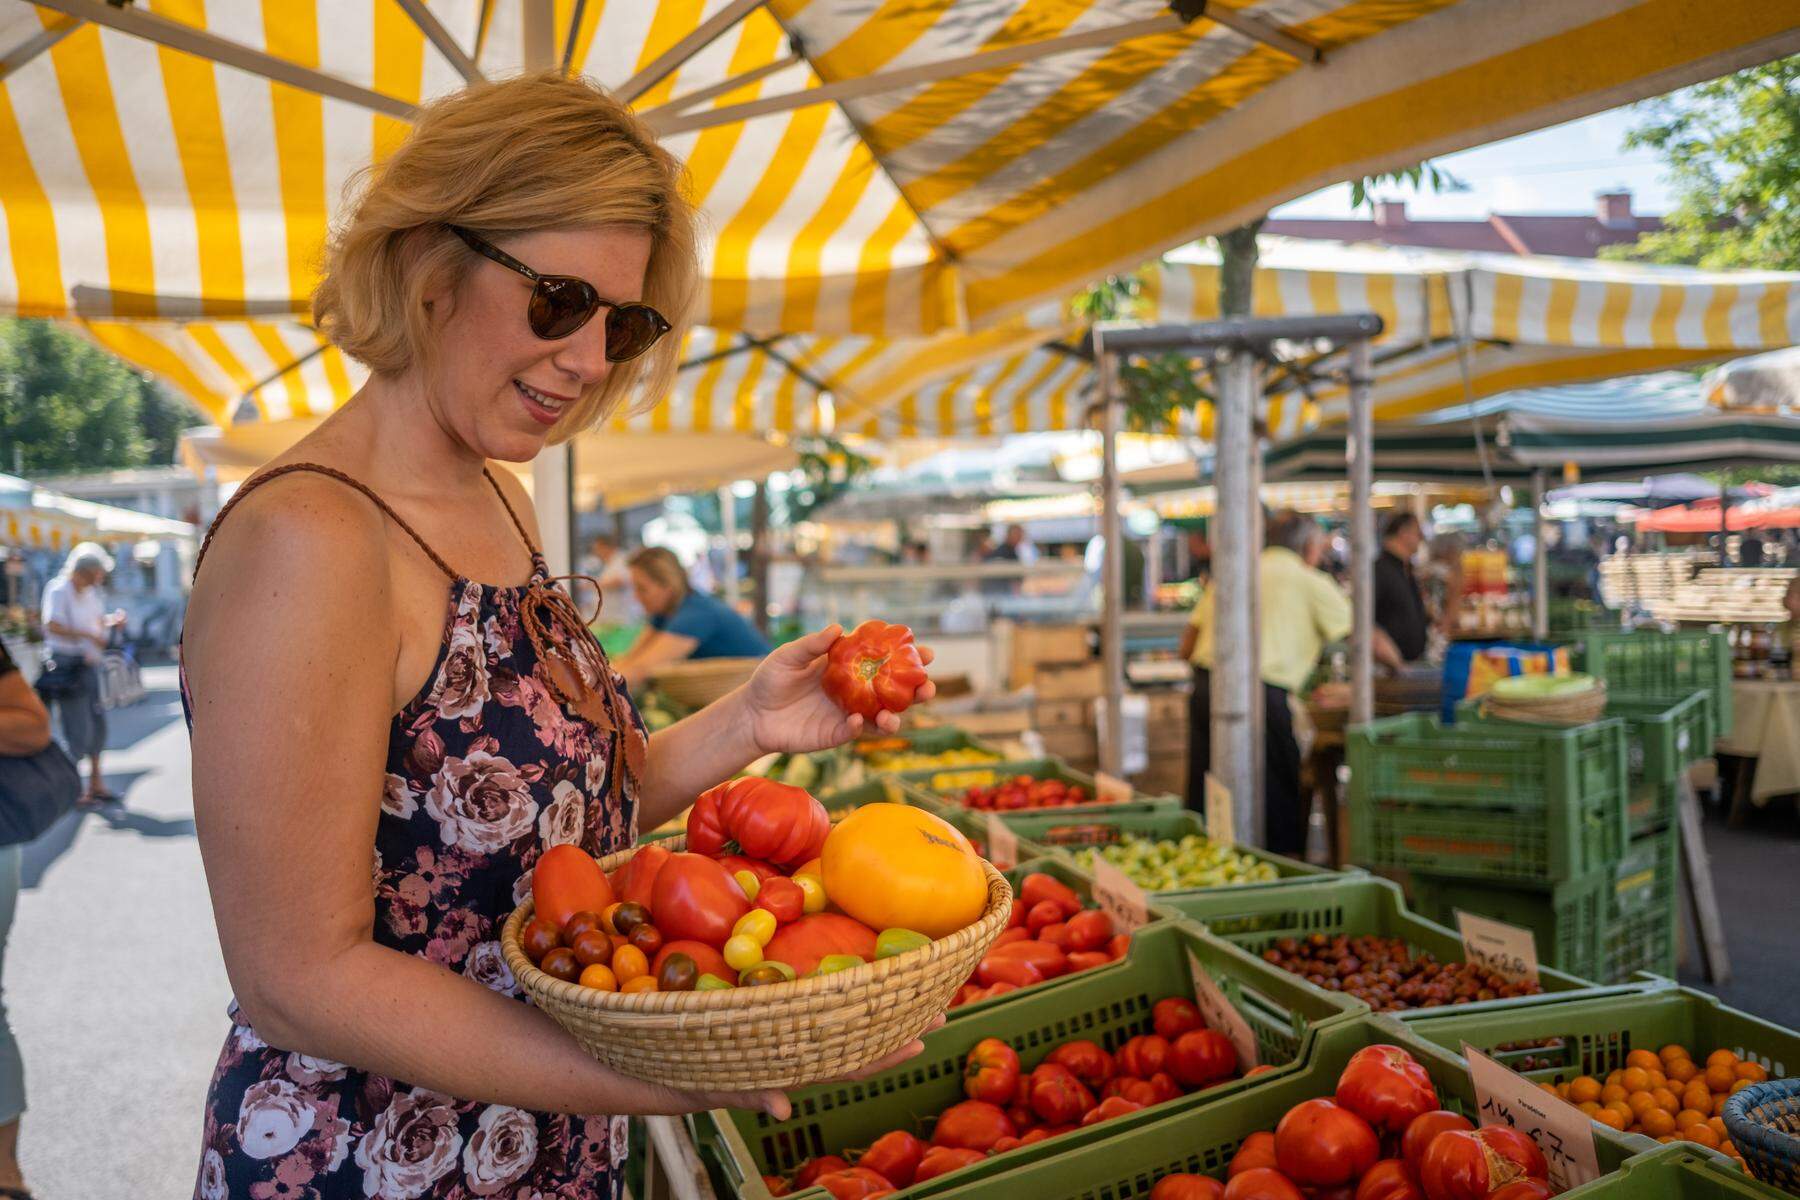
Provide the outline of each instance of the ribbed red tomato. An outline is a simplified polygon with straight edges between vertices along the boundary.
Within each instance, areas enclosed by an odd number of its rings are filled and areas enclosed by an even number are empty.
[[[886,1178],[875,1171],[859,1166],[821,1176],[815,1183],[822,1187],[836,1200],[868,1200],[893,1194],[896,1189]]]
[[[1204,1088],[1232,1077],[1237,1071],[1237,1054],[1230,1040],[1217,1031],[1201,1028],[1182,1033],[1172,1041],[1168,1056],[1168,1072],[1182,1085],[1189,1090]]]
[[[551,921],[559,930],[577,912],[599,912],[613,902],[613,892],[608,880],[593,857],[576,844],[562,844],[550,848],[541,855],[533,870],[531,888],[536,915]]]
[[[1275,1131],[1275,1151],[1279,1170],[1295,1182],[1314,1187],[1333,1187],[1355,1180],[1380,1158],[1378,1137],[1365,1119],[1327,1099],[1311,1099],[1294,1106],[1282,1118]]]
[[[903,1130],[893,1130],[876,1139],[858,1161],[858,1165],[875,1171],[897,1188],[903,1188],[911,1185],[923,1156],[930,1148],[928,1144],[910,1132]]]
[[[1431,1142],[1438,1134],[1450,1130],[1471,1131],[1476,1127],[1468,1119],[1454,1112],[1440,1109],[1416,1117],[1405,1129],[1401,1142],[1401,1156],[1415,1177],[1420,1176],[1425,1152]]]
[[[1093,1041],[1083,1039],[1063,1043],[1048,1055],[1046,1061],[1059,1063],[1067,1067],[1083,1084],[1091,1088],[1100,1088],[1113,1076],[1114,1066],[1112,1056]]]
[[[668,940],[689,939],[720,947],[730,937],[733,926],[751,907],[740,885],[716,861],[698,853],[673,853],[657,874],[650,905],[654,923]]]
[[[1156,1035],[1139,1035],[1128,1040],[1116,1055],[1116,1066],[1119,1073],[1147,1080],[1158,1072],[1166,1069],[1169,1051],[1168,1040]]]
[[[1526,1178],[1506,1185],[1490,1194],[1487,1200],[1549,1200],[1554,1195],[1547,1181],[1534,1178]]]
[[[1378,1044],[1364,1048],[1352,1056],[1339,1078],[1336,1090],[1337,1103],[1362,1117],[1379,1131],[1401,1133],[1418,1116],[1438,1108],[1438,1098],[1428,1073],[1409,1053],[1397,1046]]]
[[[1306,1196],[1295,1183],[1277,1170],[1266,1168],[1253,1168],[1231,1178],[1228,1182],[1223,1193],[1223,1200],[1306,1200]]]
[[[1094,1104],[1093,1096],[1068,1068],[1056,1063],[1044,1062],[1031,1073],[1030,1107],[1044,1123],[1054,1126],[1075,1124]]]
[[[739,854],[783,867],[796,866],[818,856],[831,829],[830,818],[823,805],[804,789],[758,777],[743,777],[709,788],[696,799],[687,821],[688,848],[693,852],[710,856]]]
[[[846,713],[859,714],[872,723],[880,711],[903,712],[912,704],[916,693],[929,679],[910,627],[869,619],[836,640],[828,652],[826,667],[820,684],[825,692]]]
[[[1159,1001],[1153,1006],[1152,1015],[1154,1033],[1172,1042],[1186,1032],[1206,1028],[1197,1005],[1191,1000],[1178,997],[1170,997]],[[1103,944],[1106,939],[1102,937],[1095,942],[1095,946]]]
[[[1021,1065],[1016,1052],[1005,1042],[997,1038],[990,1037],[980,1040],[965,1058],[963,1084],[965,1094],[970,1098],[1004,1106],[1016,1100],[1021,1079]]]
[[[1003,1108],[994,1104],[977,1100],[965,1100],[945,1109],[938,1117],[933,1129],[932,1142],[936,1146],[987,1151],[1002,1137],[1017,1136],[1017,1130]]]
[[[1274,1133],[1267,1131],[1258,1131],[1250,1134],[1240,1146],[1227,1167],[1227,1179],[1231,1178],[1245,1171],[1258,1168],[1275,1169],[1277,1165],[1274,1144]]]
[[[793,1181],[795,1189],[802,1189],[812,1186],[820,1176],[847,1169],[851,1165],[839,1155],[823,1155],[804,1162],[795,1175]]]
[[[1451,1130],[1435,1136],[1424,1153],[1420,1178],[1427,1200],[1486,1200],[1490,1193],[1523,1178],[1547,1179],[1547,1163],[1539,1147],[1529,1137],[1509,1127],[1491,1126],[1468,1132]]]
[[[1370,1168],[1359,1180],[1353,1200],[1423,1200],[1423,1194],[1413,1174],[1401,1159],[1383,1159]]]
[[[1194,1174],[1182,1173],[1165,1176],[1158,1180],[1150,1192],[1149,1200],[1219,1200],[1224,1194],[1224,1185],[1217,1180]]]
[[[982,1151],[941,1146],[934,1146],[924,1155],[915,1174],[914,1183],[921,1183],[938,1176],[984,1160],[986,1156]]]

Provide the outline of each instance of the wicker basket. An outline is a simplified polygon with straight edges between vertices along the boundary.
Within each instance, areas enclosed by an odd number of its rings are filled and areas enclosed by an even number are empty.
[[[1006,925],[1013,895],[1005,878],[984,861],[988,887],[988,905],[978,921],[919,950],[828,975],[775,984],[726,990],[628,994],[595,990],[555,979],[534,967],[519,946],[519,933],[533,912],[529,897],[508,919],[500,936],[506,962],[525,993],[605,1066],[633,1077],[682,1089],[725,1090],[790,1089],[842,1077],[902,1047],[940,1014]],[[600,860],[608,872],[623,863],[634,851],[625,851]],[[686,846],[684,837],[661,842],[672,851]]]
[[[1479,710],[1483,717],[1496,720],[1562,726],[1576,726],[1598,720],[1604,716],[1608,700],[1608,694],[1604,681],[1597,680],[1593,689],[1575,695],[1528,700],[1516,699],[1501,700],[1490,695],[1481,700]]]
[[[1724,1107],[1723,1118],[1732,1141],[1743,1155],[1750,1172],[1756,1179],[1800,1196],[1800,1079],[1789,1078],[1754,1084],[1729,1098]]]
[[[691,709],[698,709],[719,699],[748,680],[761,660],[754,657],[734,657],[691,660],[675,663],[659,669],[653,676],[654,685],[670,698]]]

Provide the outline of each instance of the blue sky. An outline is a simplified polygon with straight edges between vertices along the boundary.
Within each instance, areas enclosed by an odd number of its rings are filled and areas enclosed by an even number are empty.
[[[1594,193],[1622,185],[1633,191],[1635,211],[1660,215],[1671,203],[1658,160],[1649,150],[1623,151],[1624,134],[1642,118],[1626,107],[1442,158],[1436,161],[1470,186],[1469,193],[1439,195],[1403,187],[1385,189],[1377,195],[1406,199],[1409,215],[1423,217],[1479,217],[1491,212],[1592,212]],[[1340,184],[1274,210],[1278,216],[1352,216],[1348,186]]]

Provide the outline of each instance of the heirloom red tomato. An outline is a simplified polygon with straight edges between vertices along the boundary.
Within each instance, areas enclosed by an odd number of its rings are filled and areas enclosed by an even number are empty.
[[[1169,1051],[1168,1040],[1155,1035],[1139,1035],[1126,1042],[1116,1056],[1116,1065],[1119,1073],[1146,1079],[1165,1069]]]
[[[1223,1200],[1306,1200],[1305,1196],[1294,1182],[1277,1170],[1266,1168],[1253,1168],[1233,1177],[1229,1180],[1223,1193]]]
[[[921,1183],[938,1176],[984,1160],[986,1156],[982,1151],[934,1145],[922,1158],[914,1178],[914,1184]]]
[[[1250,1134],[1240,1146],[1228,1165],[1226,1177],[1231,1178],[1245,1171],[1258,1168],[1273,1169],[1277,1166],[1274,1147],[1274,1134],[1268,1131],[1260,1131]]]
[[[812,1186],[820,1176],[848,1169],[850,1165],[845,1159],[837,1155],[823,1155],[810,1160],[803,1164],[794,1177],[793,1182],[795,1189],[802,1189]]]
[[[897,1188],[910,1187],[923,1157],[930,1148],[928,1144],[911,1133],[903,1130],[893,1130],[874,1141],[858,1161],[858,1165],[875,1171]]]
[[[1015,1136],[1017,1131],[1004,1109],[993,1103],[965,1099],[940,1113],[933,1130],[932,1141],[936,1146],[987,1151],[1001,1138]]]
[[[1172,1042],[1186,1032],[1206,1027],[1197,1006],[1192,1000],[1177,997],[1171,997],[1158,1001],[1153,1007],[1152,1013],[1154,1033]],[[1094,946],[1103,945],[1110,932],[1095,941]]]
[[[1491,1193],[1486,1200],[1549,1200],[1554,1195],[1546,1180],[1527,1178],[1506,1185]]]
[[[858,1166],[820,1176],[815,1182],[822,1187],[836,1200],[868,1200],[893,1194],[896,1188],[878,1172]]]
[[[1354,1200],[1423,1200],[1423,1195],[1412,1173],[1401,1159],[1380,1160],[1361,1177],[1354,1195]]]
[[[1150,1193],[1149,1200],[1220,1200],[1224,1193],[1224,1184],[1208,1177],[1185,1173],[1168,1175],[1158,1180]]]
[[[1054,1126],[1070,1125],[1077,1122],[1094,1104],[1092,1095],[1066,1067],[1055,1063],[1042,1063],[1031,1074],[1030,1107],[1044,1123]]]
[[[1279,1170],[1295,1182],[1314,1187],[1333,1187],[1355,1180],[1380,1158],[1379,1140],[1366,1120],[1329,1100],[1313,1099],[1296,1105],[1283,1116],[1275,1131],[1275,1151]]]
[[[764,959],[786,963],[801,977],[810,974],[825,956],[838,954],[855,955],[872,962],[875,957],[876,936],[875,931],[849,917],[834,913],[815,913],[783,926],[764,947]]]
[[[1438,1134],[1448,1130],[1471,1131],[1476,1127],[1469,1120],[1456,1113],[1439,1109],[1417,1116],[1406,1128],[1401,1139],[1401,1156],[1416,1178],[1420,1175],[1425,1152],[1431,1142]]]
[[[708,856],[739,854],[779,866],[794,867],[818,856],[831,829],[830,818],[823,805],[804,789],[758,777],[746,777],[722,783],[702,793],[695,801],[687,822],[688,850]]]
[[[822,684],[823,690],[845,712],[861,715],[872,723],[880,711],[902,712],[912,704],[916,691],[929,680],[910,628],[870,619],[838,638],[828,653]]]
[[[1547,1179],[1547,1163],[1540,1149],[1528,1136],[1508,1127],[1485,1127],[1469,1132],[1450,1130],[1434,1136],[1424,1154],[1420,1178],[1427,1200],[1486,1200],[1490,1193],[1518,1180],[1528,1178]]]
[[[1200,1089],[1231,1077],[1237,1071],[1237,1054],[1230,1040],[1215,1030],[1200,1028],[1181,1033],[1171,1044],[1168,1056],[1168,1072],[1181,1084],[1190,1089]]]
[[[1437,1097],[1428,1073],[1411,1055],[1397,1046],[1378,1044],[1359,1050],[1349,1061],[1338,1081],[1335,1098],[1337,1103],[1362,1117],[1378,1130],[1393,1133],[1403,1132],[1414,1119],[1437,1108]]]
[[[651,910],[656,925],[668,940],[690,939],[721,947],[730,936],[733,926],[751,907],[741,887],[712,859],[697,853],[673,853],[658,873],[652,894]]]
[[[1058,1063],[1066,1067],[1085,1085],[1091,1088],[1100,1088],[1112,1076],[1114,1068],[1112,1056],[1096,1043],[1090,1040],[1076,1040],[1061,1044],[1047,1056],[1046,1061]]]
[[[545,918],[560,930],[574,913],[585,911],[597,913],[613,902],[613,892],[608,880],[593,857],[576,845],[562,844],[546,850],[538,860],[533,870],[531,887],[536,915]]]
[[[638,849],[624,865],[615,870],[609,879],[618,901],[638,903],[648,909],[651,905],[655,881],[672,854],[666,847],[651,844]]]
[[[963,1086],[966,1095],[970,1098],[1000,1105],[1010,1104],[1018,1097],[1021,1074],[1020,1062],[1016,1052],[1006,1043],[998,1038],[988,1037],[978,1042],[969,1053],[965,1062]]]

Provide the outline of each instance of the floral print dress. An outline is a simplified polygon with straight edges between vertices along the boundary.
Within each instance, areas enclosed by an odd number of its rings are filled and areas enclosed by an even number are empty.
[[[601,856],[631,845],[637,835],[635,786],[612,786],[621,742],[560,702],[521,617],[526,588],[494,587],[456,577],[450,587],[450,614],[438,660],[422,692],[393,718],[373,856],[374,938],[380,944],[431,960],[503,994],[524,999],[502,955],[498,934],[508,915],[529,891],[532,865],[547,847],[574,842]],[[232,1026],[209,1087],[197,1200],[334,1200],[341,1197],[424,1200],[502,1197],[524,1200],[616,1200],[622,1193],[627,1131],[625,1117],[575,1117],[472,1102],[266,1044],[232,1003]],[[534,582],[547,578],[544,560],[533,550]],[[632,734],[643,736],[642,724],[631,710]]]

